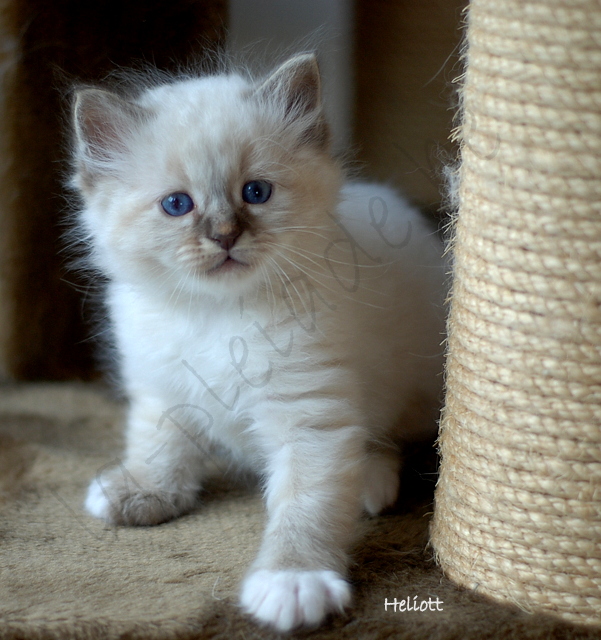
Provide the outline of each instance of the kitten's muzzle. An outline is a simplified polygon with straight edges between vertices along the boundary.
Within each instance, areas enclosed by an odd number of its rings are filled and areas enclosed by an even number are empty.
[[[215,226],[208,235],[209,239],[218,245],[223,252],[219,258],[218,263],[211,267],[208,272],[222,271],[220,272],[228,271],[233,268],[250,266],[245,260],[240,259],[240,254],[245,255],[245,250],[239,251],[237,243],[244,230],[242,225],[235,222],[227,222]]]

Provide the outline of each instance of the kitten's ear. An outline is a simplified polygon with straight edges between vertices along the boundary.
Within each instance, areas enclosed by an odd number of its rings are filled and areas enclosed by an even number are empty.
[[[285,120],[292,122],[307,118],[313,121],[312,126],[306,130],[304,137],[309,141],[313,141],[325,146],[329,138],[327,126],[323,117],[321,105],[321,81],[319,69],[315,53],[299,54],[285,62],[270,75],[255,91],[256,96],[283,107]]]
[[[98,89],[84,89],[77,92],[73,109],[73,118],[79,159],[83,162],[88,170],[93,169],[100,171],[127,149],[127,139],[144,118],[144,113],[142,108],[126,101],[109,91]]]
[[[269,98],[276,98],[284,104],[287,112],[292,112],[296,115],[301,116],[320,107],[321,97],[321,81],[316,56],[312,53],[296,55],[284,63],[269,76],[257,89],[257,94]]]

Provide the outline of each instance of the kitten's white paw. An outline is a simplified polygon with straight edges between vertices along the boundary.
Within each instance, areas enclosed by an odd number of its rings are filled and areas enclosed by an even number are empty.
[[[351,600],[350,586],[338,573],[329,570],[315,571],[289,570],[259,570],[250,574],[243,583],[241,595],[241,604],[245,611],[261,622],[270,625],[282,633],[301,626],[314,626],[319,624],[329,612],[342,612]]]
[[[85,503],[85,507],[90,514],[114,525],[139,526],[156,525],[170,520],[190,510],[196,502],[196,489],[193,485],[183,488],[172,485],[167,490],[147,480],[142,487],[131,473],[127,476],[118,467],[94,479],[89,488]],[[142,473],[137,476],[142,479]]]
[[[371,515],[376,515],[386,508],[394,504],[398,494],[400,482],[399,474],[400,466],[398,458],[386,456],[372,456],[367,463],[365,487],[363,497],[364,508]]]
[[[92,515],[99,519],[108,520],[109,516],[109,502],[100,484],[96,478],[90,483],[84,505],[87,511]]]

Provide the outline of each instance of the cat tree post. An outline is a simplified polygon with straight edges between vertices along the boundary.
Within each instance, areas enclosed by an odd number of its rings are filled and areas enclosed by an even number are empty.
[[[574,622],[601,624],[601,6],[597,0],[472,0],[469,10],[467,64],[462,93],[464,118],[460,128],[459,211],[454,230],[454,282],[449,324],[447,394],[440,439],[442,464],[431,537],[439,563],[449,577],[459,584],[528,610],[554,613]]]

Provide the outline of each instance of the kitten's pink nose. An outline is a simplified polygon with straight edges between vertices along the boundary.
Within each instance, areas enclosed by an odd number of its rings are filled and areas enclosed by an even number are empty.
[[[240,234],[240,232],[236,229],[224,234],[220,234],[218,233],[211,236],[211,239],[219,245],[223,249],[227,251],[231,250]]]

